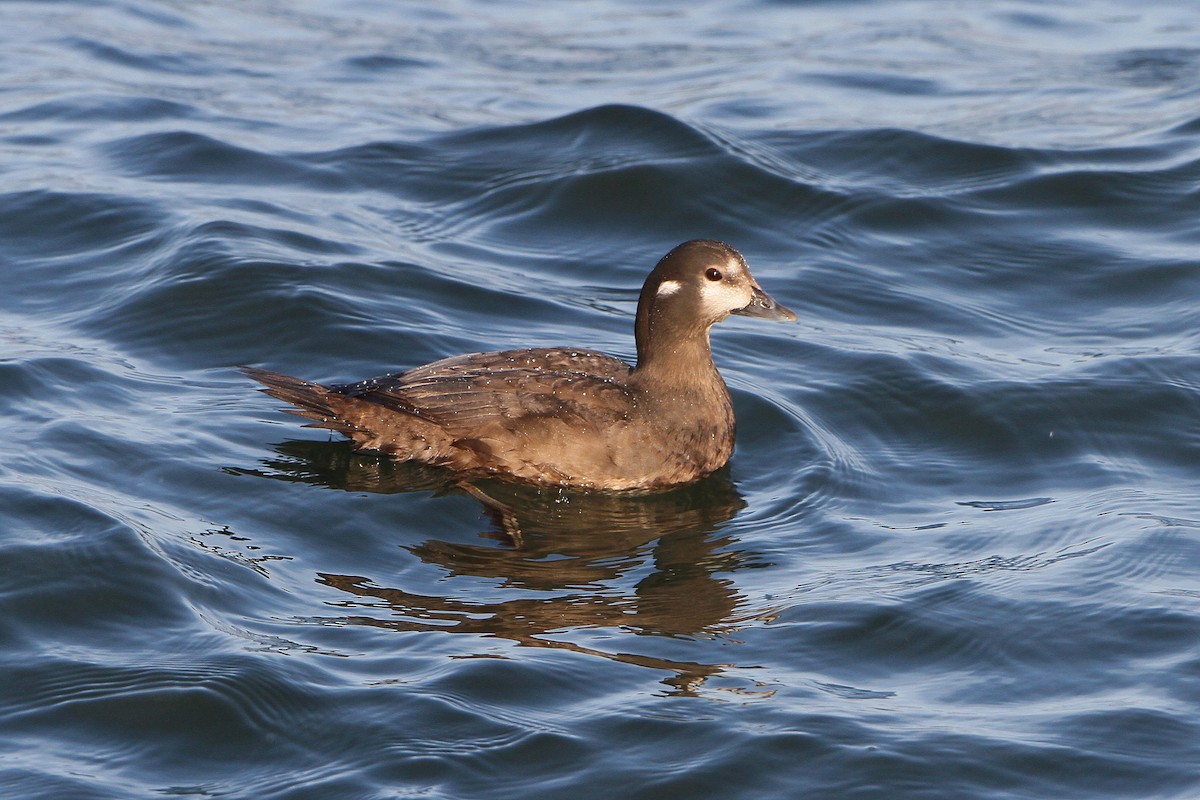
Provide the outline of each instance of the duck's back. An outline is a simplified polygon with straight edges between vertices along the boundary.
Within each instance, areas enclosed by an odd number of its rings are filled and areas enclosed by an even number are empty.
[[[413,369],[351,384],[329,387],[334,392],[399,412],[435,425],[460,447],[471,446],[473,439],[507,436],[523,441],[531,451],[538,439],[529,440],[534,428],[560,427],[582,433],[607,427],[627,417],[634,403],[627,381],[631,367],[615,358],[591,351],[544,348],[487,353],[478,353],[449,358]]]

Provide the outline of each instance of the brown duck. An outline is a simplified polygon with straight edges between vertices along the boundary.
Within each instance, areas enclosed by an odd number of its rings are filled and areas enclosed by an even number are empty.
[[[545,485],[616,491],[664,489],[698,480],[725,465],[734,450],[735,420],[727,389],[711,358],[709,328],[731,314],[794,321],[797,315],[777,303],[758,286],[740,253],[722,242],[695,239],[677,246],[659,261],[641,290],[635,325],[637,363],[634,367],[603,353],[580,349],[540,348],[462,355],[394,374],[345,385],[324,385],[245,366],[244,373],[266,385],[264,393],[297,406],[289,412],[315,420],[310,426],[333,429],[349,437],[357,447],[460,472],[465,479],[478,474]]]

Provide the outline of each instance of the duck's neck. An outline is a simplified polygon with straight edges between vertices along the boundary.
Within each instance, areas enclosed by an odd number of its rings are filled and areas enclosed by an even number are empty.
[[[637,329],[638,361],[633,374],[637,382],[645,386],[653,385],[661,389],[688,390],[725,395],[725,386],[712,360],[708,327],[673,325],[662,318],[651,314],[640,320]]]

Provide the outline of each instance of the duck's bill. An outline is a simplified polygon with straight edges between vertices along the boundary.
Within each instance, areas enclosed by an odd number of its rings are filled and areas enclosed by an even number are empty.
[[[783,321],[797,321],[797,315],[787,308],[779,304],[759,288],[755,287],[753,291],[753,299],[746,307],[732,312],[734,314],[751,317]]]

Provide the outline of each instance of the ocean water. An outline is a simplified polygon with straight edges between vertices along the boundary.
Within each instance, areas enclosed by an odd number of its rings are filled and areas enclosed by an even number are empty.
[[[1200,796],[1200,22],[1193,2],[899,0],[571,3],[70,0],[0,4],[0,796],[15,798],[888,798],[1192,798]],[[360,453],[285,414],[234,369],[245,362],[318,380],[351,381],[463,352],[531,345],[577,345],[633,357],[632,314],[644,274],[672,245],[692,237],[722,238],[742,250],[763,287],[801,316],[793,326],[733,318],[713,330],[714,349],[739,414],[739,446],[729,469],[680,492],[631,499],[490,487],[515,509],[521,534],[431,473]]]

